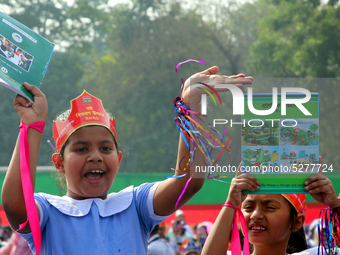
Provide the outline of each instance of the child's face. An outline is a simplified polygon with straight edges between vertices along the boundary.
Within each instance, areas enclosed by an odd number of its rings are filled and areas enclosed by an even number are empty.
[[[117,153],[117,148],[116,148],[113,136],[107,128],[99,126],[88,126],[81,128],[71,135],[67,142],[63,157],[59,156],[59,154],[54,154],[53,160],[59,172],[66,175],[67,191],[67,195],[75,199],[98,198],[105,199],[112,185],[117,174],[122,156],[121,152]]]
[[[278,194],[261,194],[259,195],[248,195],[244,202],[242,204],[242,211],[245,217],[248,229],[249,242],[255,245],[279,245],[277,244],[287,245],[288,240],[291,233],[292,224],[290,218],[290,206],[283,196]]]

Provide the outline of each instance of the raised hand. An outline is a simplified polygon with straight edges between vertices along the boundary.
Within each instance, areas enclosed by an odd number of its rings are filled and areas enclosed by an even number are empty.
[[[47,115],[48,111],[48,107],[46,97],[41,91],[40,89],[33,85],[27,84],[29,83],[24,83],[25,88],[30,91],[31,91],[34,96],[34,102],[33,104],[30,102],[25,98],[20,95],[18,95],[15,97],[13,105],[15,110],[18,114],[22,122],[28,125],[38,121],[43,122],[47,121],[46,120]]]
[[[238,167],[236,175],[232,180],[230,187],[228,196],[227,201],[233,205],[237,208],[245,199],[247,195],[246,194],[242,194],[242,190],[247,189],[252,191],[260,189],[259,188],[259,183],[255,177],[247,173],[242,174],[241,169],[241,163]]]
[[[184,102],[192,104],[196,104],[200,103],[201,99],[201,94],[205,93],[204,91],[197,88],[203,88],[211,92],[209,88],[197,82],[205,83],[213,87],[218,84],[232,84],[240,88],[241,88],[246,84],[252,84],[253,80],[254,79],[250,76],[246,78],[244,74],[240,74],[231,76],[217,75],[219,68],[216,66],[214,66],[209,68],[204,71],[197,73],[188,78],[185,83],[183,88],[182,97]],[[224,88],[222,89],[216,89],[217,92],[227,91],[229,89]]]
[[[332,208],[338,207],[339,205],[339,199],[338,199],[336,194],[332,183],[328,178],[323,175],[322,171],[322,167],[320,167],[319,169],[319,173],[317,173],[308,178],[305,183],[306,187],[305,188],[314,199],[319,202],[327,205],[331,207]],[[319,160],[319,164],[322,166],[322,159],[320,155]]]

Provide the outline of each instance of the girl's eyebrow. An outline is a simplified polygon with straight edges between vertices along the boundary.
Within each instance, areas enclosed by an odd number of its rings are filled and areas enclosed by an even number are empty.
[[[264,204],[273,203],[281,204],[280,202],[274,199],[266,199],[268,200],[259,201]],[[243,202],[245,203],[249,202],[250,203],[254,203],[256,202],[252,199],[247,199]]]
[[[80,145],[87,145],[91,143],[89,141],[85,141],[79,140],[72,144],[73,146]],[[115,144],[114,141],[113,141],[109,139],[104,139],[106,140],[102,140],[97,143],[99,144],[103,144],[108,143]]]
[[[270,199],[262,201],[262,203],[266,204],[270,203],[274,203],[281,204],[280,202],[274,199]]]
[[[100,143],[100,144],[111,143],[111,144],[115,144],[114,141],[113,141],[109,139],[104,139],[106,140],[102,140]]]
[[[250,199],[247,199],[242,202],[244,203],[254,203],[254,200]]]
[[[73,146],[78,145],[85,145],[90,143],[86,141],[82,141],[80,140],[75,142],[71,145]]]

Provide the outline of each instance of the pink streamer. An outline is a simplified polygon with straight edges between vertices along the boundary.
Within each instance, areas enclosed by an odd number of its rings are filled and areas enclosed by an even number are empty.
[[[222,138],[224,138],[228,129],[229,128],[225,128],[224,132],[222,136]]]
[[[32,184],[30,173],[30,157],[28,139],[27,134],[29,126],[30,127],[35,129],[42,133],[44,128],[45,122],[37,122],[27,125],[21,122],[20,129],[21,129],[19,141],[20,155],[20,162],[21,174],[22,186],[25,203],[27,214],[27,220],[25,223],[21,224],[19,230],[23,228],[28,221],[30,226],[37,255],[40,255],[41,237],[41,232],[40,228],[39,217],[37,209],[35,202]]]
[[[241,210],[237,208],[237,209],[231,204],[227,202],[223,206],[232,207],[236,212],[233,219],[233,226],[231,240],[231,251],[232,255],[241,255],[241,245],[238,228],[237,225],[237,216],[238,214],[241,224],[241,225],[243,232],[245,238],[243,248],[243,255],[250,255],[249,248],[249,242],[247,230],[246,222],[243,214]]]
[[[184,64],[185,63],[193,61],[194,62],[201,63],[205,63],[206,61],[207,60],[203,60],[201,61],[192,59],[188,59],[188,60],[181,62],[176,65],[176,69],[175,69],[177,73],[177,71],[180,65]]]
[[[178,199],[176,203],[175,208],[177,208],[178,204],[179,203],[187,188],[187,187],[193,176],[192,174],[189,179],[187,181]]]
[[[184,64],[185,63],[193,61],[194,62],[201,63],[205,63],[206,61],[207,60],[203,60],[201,61],[192,59],[188,59],[188,60],[181,62],[176,65],[176,69],[175,70],[177,74],[178,74],[177,71],[180,65]],[[182,78],[178,75],[179,77],[181,80],[182,86],[181,84],[181,89],[182,91],[183,87],[184,82]]]

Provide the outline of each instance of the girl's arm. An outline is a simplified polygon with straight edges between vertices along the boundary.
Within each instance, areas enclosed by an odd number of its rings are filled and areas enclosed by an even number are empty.
[[[201,151],[197,149],[194,156],[194,161],[191,170],[185,177],[168,179],[162,182],[157,189],[154,198],[154,210],[156,214],[165,216],[173,213],[177,209],[183,205],[199,191],[203,185],[207,173],[195,173],[195,166],[205,166],[204,160]],[[216,65],[204,71],[196,74],[192,76],[185,82],[182,94],[183,102],[194,111],[199,112],[201,111],[200,107],[201,95],[205,92],[197,87],[201,87],[209,91],[209,89],[203,85],[193,82],[195,79],[215,87],[216,84],[232,84],[238,87],[243,87],[243,84],[251,84],[254,78],[250,77],[246,77],[242,74],[230,77],[217,75],[219,69]],[[176,169],[184,169],[187,165],[188,160],[191,156],[182,137],[180,135],[178,150]],[[177,208],[175,207],[176,203],[188,180],[193,173],[193,177],[179,203]],[[227,89],[216,89],[217,92],[227,91]],[[176,172],[176,176],[184,173]]]
[[[19,140],[18,138],[15,147],[5,178],[2,189],[1,198],[3,207],[7,217],[11,225],[14,229],[18,229],[20,224],[24,223],[27,219],[26,209],[23,194],[20,169],[20,157]],[[32,92],[34,96],[34,103],[32,104],[26,99],[18,94],[14,101],[14,107],[22,122],[28,125],[37,122],[45,122],[46,120],[48,108],[47,107],[47,101],[45,95],[35,86],[24,83],[25,88]],[[36,175],[36,169],[39,147],[42,135],[40,132],[32,128],[28,128],[27,134],[28,138],[30,155],[30,164],[32,185],[34,190]],[[26,233],[31,231],[28,224],[21,232]]]
[[[231,231],[235,210],[230,207],[223,207],[220,212],[212,228],[211,232],[210,232],[206,241],[204,244],[203,249],[201,255],[220,255],[218,254],[224,255],[226,254],[230,238]]]
[[[235,214],[235,210],[231,207],[224,206],[221,210],[203,247],[201,255],[224,255],[226,254],[230,238],[233,220]],[[249,174],[241,174],[240,168],[242,168],[240,164],[237,171],[236,177],[232,179],[227,200],[227,202],[237,208],[242,204],[247,195],[243,195],[242,192],[243,189],[248,189],[252,191],[259,189],[259,183],[256,178]]]

